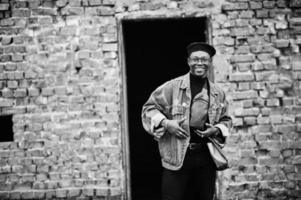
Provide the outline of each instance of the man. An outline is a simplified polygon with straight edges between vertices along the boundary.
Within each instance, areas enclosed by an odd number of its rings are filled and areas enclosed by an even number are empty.
[[[142,111],[142,122],[146,131],[152,135],[158,142],[159,150],[161,157],[163,169],[162,178],[162,200],[187,200],[191,197],[200,200],[213,200],[215,190],[216,170],[207,146],[208,137],[214,138],[221,143],[225,143],[225,139],[229,134],[229,129],[231,125],[231,119],[228,115],[227,108],[227,104],[224,92],[207,78],[208,70],[212,65],[212,58],[216,53],[215,48],[205,43],[195,42],[187,46],[187,62],[190,69],[189,73],[169,81],[159,87],[153,92],[148,100],[144,105]]]

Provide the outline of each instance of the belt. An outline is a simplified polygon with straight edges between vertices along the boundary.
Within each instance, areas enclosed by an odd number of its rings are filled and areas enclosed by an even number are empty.
[[[197,150],[201,148],[202,144],[200,143],[190,143],[188,147],[190,150]]]

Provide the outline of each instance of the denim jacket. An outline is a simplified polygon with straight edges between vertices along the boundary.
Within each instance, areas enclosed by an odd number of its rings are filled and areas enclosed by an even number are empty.
[[[159,151],[161,156],[162,166],[171,170],[177,170],[182,167],[184,159],[189,143],[190,137],[190,128],[189,123],[191,99],[190,80],[189,72],[187,74],[171,80],[158,87],[151,95],[142,108],[142,122],[144,129],[158,140]],[[219,128],[223,136],[225,137],[229,135],[229,129],[232,123],[231,119],[228,114],[228,105],[223,91],[212,82],[209,81],[209,106],[208,113],[209,123]],[[185,118],[185,119],[181,126],[189,135],[186,139],[180,139],[173,135],[165,132],[162,137],[157,137],[155,129],[161,126],[160,125],[161,121],[166,118],[169,119],[180,119]]]

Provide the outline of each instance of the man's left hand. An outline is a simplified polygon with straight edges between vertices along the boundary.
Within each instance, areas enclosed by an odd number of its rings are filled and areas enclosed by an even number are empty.
[[[195,131],[197,134],[198,135],[201,137],[212,137],[217,136],[217,135],[219,131],[219,129],[211,124],[205,123],[207,124],[205,124],[207,128],[204,131],[196,130]]]

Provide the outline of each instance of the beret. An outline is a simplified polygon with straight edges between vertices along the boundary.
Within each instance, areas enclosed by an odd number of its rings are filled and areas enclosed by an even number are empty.
[[[191,43],[186,47],[187,53],[189,56],[192,52],[197,51],[203,51],[207,52],[210,56],[211,57],[215,55],[216,51],[214,47],[206,43],[200,42],[195,42]]]

